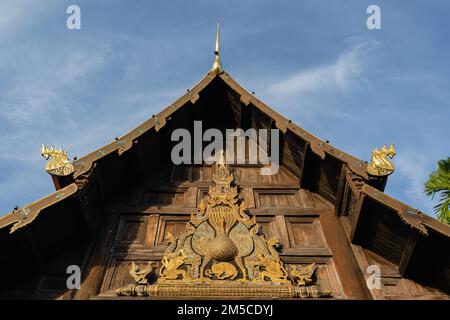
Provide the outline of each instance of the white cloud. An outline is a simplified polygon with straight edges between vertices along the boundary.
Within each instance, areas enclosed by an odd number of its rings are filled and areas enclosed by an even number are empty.
[[[396,172],[399,177],[392,176],[391,179],[395,177],[401,185],[397,186],[403,189],[402,192],[408,198],[403,200],[408,203],[414,203],[418,206],[424,209],[427,214],[433,215],[432,208],[433,201],[424,194],[424,183],[433,169],[434,164],[429,155],[425,155],[413,150],[402,150],[402,152],[397,154],[395,164],[396,162]]]
[[[368,83],[367,79],[368,73],[372,71],[367,63],[374,48],[381,44],[377,41],[361,38],[348,39],[350,45],[337,55],[336,59],[328,63],[324,63],[310,68],[297,71],[280,79],[275,79],[270,76],[261,76],[265,80],[260,82],[257,92],[262,92],[261,99],[273,106],[281,113],[293,119],[301,119],[303,125],[311,124],[318,119],[350,119],[355,117],[354,111],[346,109],[346,106],[341,104],[338,99],[342,96],[346,96],[363,88]]]
[[[66,54],[62,53],[61,57],[55,61],[52,54],[47,55],[35,48],[24,44],[21,49],[22,54],[14,58],[13,66],[0,65],[0,67],[11,72],[4,86],[0,91],[1,98],[0,107],[0,117],[10,122],[11,125],[28,125],[45,115],[49,121],[52,117],[51,113],[57,111],[60,116],[65,107],[70,93],[85,85],[86,79],[100,69],[104,64],[105,57],[109,48],[100,46],[89,51],[81,49]],[[40,62],[35,64],[35,59],[30,59],[28,55],[37,55],[41,57]],[[9,62],[7,58],[2,60]]]
[[[283,96],[289,95],[300,96],[306,94],[319,94],[336,90],[341,91],[348,90],[357,85],[364,71],[364,59],[370,51],[377,43],[363,42],[359,42],[340,54],[336,60],[330,64],[325,64],[317,67],[299,71],[290,76],[286,79],[278,82],[269,87],[269,91],[272,95]]]
[[[38,44],[33,41],[5,41],[0,38],[0,43],[10,44],[0,51],[0,148],[0,215],[4,214],[16,204],[22,206],[43,196],[52,190],[51,178],[44,172],[45,161],[40,155],[40,143],[64,145],[70,156],[80,157],[113,140],[115,136],[122,135],[156,113],[186,91],[173,89],[169,86],[164,87],[164,91],[144,90],[129,85],[120,78],[121,67],[114,69],[120,59],[111,48],[109,41],[93,41],[90,37],[73,44],[54,47],[45,42]],[[108,77],[112,69],[120,76],[110,81]],[[93,91],[92,87],[110,90],[106,93]],[[122,89],[116,91],[110,89],[117,86]],[[98,84],[97,81],[105,81],[106,85]],[[123,69],[127,68],[126,60]],[[99,121],[100,116],[105,121]]]
[[[13,36],[21,27],[26,26],[34,22],[36,18],[41,16],[54,7],[53,5],[57,0],[47,0],[38,2],[34,0],[12,0],[8,1],[0,1],[0,36]]]

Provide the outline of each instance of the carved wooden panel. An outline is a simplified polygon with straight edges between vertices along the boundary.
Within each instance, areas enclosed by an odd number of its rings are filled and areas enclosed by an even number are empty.
[[[126,258],[117,259],[113,258],[110,264],[107,272],[105,276],[101,291],[103,292],[116,289],[130,283],[134,283],[134,279],[130,276],[129,272],[132,261],[134,261],[137,266],[145,268],[149,262],[147,261],[152,261],[153,266],[158,270],[160,262],[159,259],[151,259],[147,260],[139,259],[133,259],[130,257]],[[154,280],[155,274],[155,270],[149,279],[150,281]]]
[[[147,229],[145,243],[145,245],[150,247],[155,245],[158,229],[159,221],[160,219],[158,214],[152,214],[148,216]]]
[[[199,181],[200,182],[208,182],[212,180],[212,167],[210,166],[192,166],[191,169],[192,167],[191,181],[195,182]]]
[[[260,226],[260,232],[264,235],[266,239],[270,239],[272,237],[277,237],[278,240],[280,238],[279,233],[277,229],[277,225],[276,223],[275,216],[257,216],[256,221],[257,219],[257,222]]]
[[[241,183],[263,182],[267,182],[266,183],[270,182],[269,177],[270,176],[264,176],[260,174],[260,167],[250,167],[236,166],[232,166],[232,171],[238,184]]]
[[[291,184],[293,185],[298,184],[299,179],[283,167],[280,167],[277,173],[273,175],[262,175],[260,169],[261,171],[262,166],[232,166],[232,171],[235,177],[235,181],[239,184],[249,184],[257,182],[258,183],[276,184],[285,185]]]
[[[277,207],[300,207],[301,205],[300,200],[297,194],[297,190],[255,190],[255,199],[257,207],[266,207],[270,208]]]
[[[131,246],[135,245],[142,246],[145,244],[147,228],[147,216],[135,214],[131,215],[121,215],[119,226],[117,233],[116,240],[116,245],[123,246]]]
[[[212,178],[212,170],[213,170],[211,166],[189,165],[175,165],[172,167],[171,182],[210,182]]]
[[[177,236],[182,233],[186,230],[186,225],[190,218],[190,215],[161,215],[158,227],[158,229],[156,245],[163,245],[167,244],[168,239],[167,238],[167,232],[170,232],[173,236]]]
[[[172,168],[171,182],[184,181],[190,181],[191,179],[191,166],[185,165],[175,165]]]
[[[140,203],[141,206],[152,206],[157,205],[161,206],[174,205],[182,205],[184,198],[184,191],[175,191],[153,190],[149,190],[142,195]]]
[[[344,298],[344,296],[341,283],[333,262],[332,260],[328,260],[325,262],[321,262],[312,257],[304,259],[301,263],[285,263],[285,267],[289,273],[293,267],[299,268],[303,268],[307,266],[312,263],[316,263],[316,269],[313,278],[315,282],[315,285],[322,289],[327,289],[333,291],[333,298]]]
[[[286,217],[287,229],[288,230],[290,246],[292,247],[313,248],[322,248],[326,247],[325,239],[321,228],[319,220],[315,217]]]

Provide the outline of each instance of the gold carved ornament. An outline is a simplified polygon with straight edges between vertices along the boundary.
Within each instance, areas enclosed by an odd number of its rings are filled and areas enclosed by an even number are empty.
[[[144,285],[148,284],[148,278],[151,273],[152,273],[153,269],[151,262],[148,262],[148,264],[146,268],[142,269],[137,266],[133,260],[130,268],[129,273],[135,281],[136,283],[140,285]]]
[[[289,275],[275,248],[279,244],[276,238],[265,239],[264,235],[258,235],[259,226],[254,216],[247,215],[244,201],[240,200],[237,187],[232,185],[233,177],[222,158],[213,177],[214,184],[210,187],[205,201],[200,201],[197,212],[191,216],[186,232],[176,237],[168,232],[169,245],[164,254],[156,283],[149,285],[131,284],[116,290],[117,295],[172,297],[209,297],[244,297],[277,298],[308,297],[329,297],[333,294],[328,290],[320,290],[314,285],[313,276],[315,269],[315,263],[299,271],[294,267]]]
[[[375,148],[372,152],[371,157],[371,161],[367,167],[367,171],[370,175],[375,176],[387,176],[393,173],[395,168],[393,163],[388,158],[392,159],[396,154],[396,152],[393,144],[387,149],[385,145],[380,149]]]
[[[311,284],[315,281],[314,280],[313,278],[316,266],[315,263],[313,263],[303,268],[298,269],[300,268],[294,267],[291,271],[291,279],[299,286],[306,286]]]
[[[67,153],[62,147],[58,150],[52,146],[49,148],[42,144],[41,151],[41,155],[47,160],[49,160],[46,165],[46,170],[49,174],[59,176],[65,176],[69,175],[74,172],[74,168],[71,162],[69,161]]]

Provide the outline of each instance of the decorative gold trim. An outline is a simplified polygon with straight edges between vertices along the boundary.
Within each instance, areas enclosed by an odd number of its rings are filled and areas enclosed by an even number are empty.
[[[213,286],[204,283],[179,285],[171,284],[140,285],[130,284],[116,290],[115,293],[119,296],[156,297],[162,298],[177,297],[181,298],[186,297],[195,297],[199,298],[206,297],[229,298],[264,298],[268,299],[291,298],[329,298],[333,296],[331,291],[327,290],[321,290],[316,286],[302,287],[298,287],[287,284],[280,284],[274,285],[269,283],[247,284],[229,282],[223,283],[219,286]]]

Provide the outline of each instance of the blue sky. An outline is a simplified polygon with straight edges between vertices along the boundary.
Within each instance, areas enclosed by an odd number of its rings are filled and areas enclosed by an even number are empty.
[[[397,151],[395,162],[397,169],[389,179],[387,193],[431,215],[433,203],[422,194],[423,183],[439,159],[449,156],[450,81],[449,6],[448,1],[240,1],[37,1],[4,0],[0,4],[0,215],[8,213],[16,205],[22,206],[54,191],[51,179],[44,169],[45,161],[40,155],[40,143],[63,145],[71,156],[81,156],[107,143],[136,126],[168,105],[199,81],[212,65],[216,20],[221,20],[222,65],[242,85],[279,112],[322,139],[329,139],[331,144],[362,159],[369,160],[371,150],[376,146],[395,143]],[[380,5],[382,30],[370,30],[366,28],[367,8],[370,4]],[[81,30],[68,30],[66,9],[71,3],[81,6]]]

